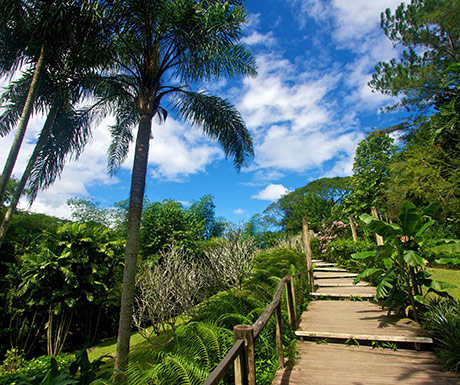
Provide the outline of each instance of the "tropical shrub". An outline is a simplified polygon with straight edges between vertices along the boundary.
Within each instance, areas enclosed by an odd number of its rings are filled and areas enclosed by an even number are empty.
[[[360,260],[352,258],[353,254],[371,249],[375,245],[370,242],[362,240],[355,242],[351,239],[336,239],[327,244],[325,258],[330,262],[336,263],[338,266],[343,267],[352,272],[363,272],[367,267],[364,260]]]
[[[23,366],[12,373],[3,373],[0,367],[0,385],[64,385],[68,384],[85,385],[90,385],[93,381],[106,375],[107,374],[99,370],[102,363],[102,357],[90,362],[86,350],[84,349],[76,352],[73,360],[70,355],[52,356],[41,356],[28,361],[24,361]]]
[[[460,241],[454,240],[437,240],[426,237],[427,229],[435,223],[432,217],[437,208],[437,204],[432,204],[423,210],[419,212],[413,203],[405,203],[399,215],[399,223],[387,223],[367,214],[363,214],[359,217],[367,224],[370,230],[382,236],[385,241],[384,245],[376,247],[374,251],[363,252],[354,254],[354,258],[374,263],[373,267],[368,268],[357,277],[356,282],[363,278],[374,276],[378,279],[377,292],[377,298],[385,298],[390,309],[412,311],[416,321],[423,305],[429,304],[425,294],[432,292],[445,296],[448,294],[443,290],[453,285],[447,283],[436,281],[430,278],[430,274],[426,271],[425,266],[433,257],[436,253],[460,250]],[[447,262],[438,259],[437,262]]]
[[[284,276],[306,270],[305,256],[299,252],[286,248],[275,249],[262,252],[258,254],[254,261],[254,266],[251,278],[245,287],[253,291],[266,300],[270,301],[279,282]]]
[[[176,329],[173,336],[164,344],[158,344],[145,349],[135,350],[130,356],[130,363],[126,372],[129,385],[146,384],[171,385],[184,385],[201,384],[213,369],[222,359],[233,343],[232,332],[211,322],[191,322]]]
[[[460,301],[454,300],[437,299],[431,302],[428,306],[426,311],[423,315],[423,328],[434,340],[436,347],[436,352],[442,363],[450,370],[460,371]]]
[[[83,224],[69,223],[61,226],[54,232],[48,232],[42,237],[35,250],[22,255],[20,267],[10,267],[9,276],[15,275],[11,280],[7,298],[7,312],[10,318],[10,336],[15,346],[28,352],[34,343],[45,340],[48,354],[55,355],[60,354],[70,333],[75,337],[75,344],[80,348],[84,342],[92,343],[99,332],[99,327],[104,314],[109,314],[111,308],[115,308],[119,298],[119,285],[121,270],[121,261],[124,245],[109,229],[101,227],[93,227]]]

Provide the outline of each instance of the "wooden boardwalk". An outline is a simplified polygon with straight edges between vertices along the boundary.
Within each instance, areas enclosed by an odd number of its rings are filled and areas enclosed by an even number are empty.
[[[445,372],[432,351],[425,350],[433,343],[431,339],[423,334],[420,328],[414,321],[388,313],[380,304],[372,300],[375,295],[375,288],[364,284],[357,286],[352,284],[355,275],[350,276],[347,272],[316,260],[317,267],[314,273],[316,293],[317,300],[310,303],[307,311],[303,313],[296,335],[300,338],[298,345],[298,355],[294,368],[279,369],[274,379],[273,385],[389,385],[397,384],[418,385],[460,385],[460,377],[457,373]],[[345,300],[355,297],[367,298],[367,301]]]

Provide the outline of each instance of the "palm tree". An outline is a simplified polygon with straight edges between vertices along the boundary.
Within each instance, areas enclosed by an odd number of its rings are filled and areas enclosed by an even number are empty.
[[[206,1],[186,0],[113,0],[109,5],[113,29],[112,54],[114,65],[111,72],[107,72],[94,92],[110,101],[111,108],[116,115],[116,123],[111,129],[113,141],[109,151],[109,171],[113,173],[125,159],[131,142],[134,138],[133,129],[137,125],[134,162],[132,171],[128,218],[127,240],[115,369],[124,370],[128,362],[129,344],[132,320],[134,286],[139,244],[139,237],[152,122],[155,116],[161,124],[167,117],[166,103],[182,119],[202,128],[204,133],[221,144],[227,156],[233,158],[236,168],[240,169],[253,155],[252,139],[239,113],[229,101],[209,94],[205,91],[192,92],[188,84],[221,76],[243,76],[256,74],[254,57],[239,42],[242,24],[246,19],[246,13],[241,1],[235,0],[224,2],[217,0]]]
[[[29,199],[31,204],[40,190],[52,184],[62,171],[67,158],[73,157],[77,159],[81,153],[91,134],[90,123],[96,111],[92,106],[76,110],[74,106],[88,96],[88,86],[94,77],[94,71],[106,61],[107,57],[101,45],[101,35],[103,31],[90,13],[83,12],[74,17],[75,24],[67,31],[71,34],[66,38],[67,45],[53,61],[53,65],[48,66],[42,74],[42,80],[36,90],[36,96],[32,108],[37,111],[48,111],[47,118],[25,170],[14,192],[10,205],[7,210],[0,227],[0,245],[1,245],[14,212],[25,187],[29,180]],[[29,96],[36,73],[26,72],[19,80],[12,83],[2,97],[6,109],[0,117],[1,127],[5,132],[11,131],[21,118],[24,104]]]
[[[42,81],[47,68],[61,65],[62,52],[67,52],[66,48],[69,44],[69,39],[75,39],[75,26],[79,26],[81,33],[84,29],[85,21],[90,20],[80,17],[84,1],[22,0],[0,0],[0,8],[2,12],[0,16],[0,46],[2,54],[0,58],[0,76],[12,76],[16,70],[25,65],[30,66],[26,73],[33,76],[22,106],[19,120],[17,124],[15,137],[0,177],[0,205],[3,203],[7,184],[11,176],[27,127],[39,90]],[[0,119],[0,135],[7,135],[12,128],[8,121]]]

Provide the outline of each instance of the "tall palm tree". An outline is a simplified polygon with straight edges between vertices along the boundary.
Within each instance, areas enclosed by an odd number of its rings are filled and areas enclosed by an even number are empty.
[[[0,8],[2,12],[0,16],[0,47],[2,54],[0,58],[0,76],[11,76],[18,69],[25,65],[29,66],[28,72],[32,75],[32,80],[22,106],[20,116],[16,129],[16,133],[0,178],[0,205],[3,203],[7,184],[10,178],[26,132],[27,127],[39,90],[46,69],[61,64],[62,52],[66,52],[66,48],[69,44],[69,39],[75,39],[73,31],[76,26],[84,25],[84,18],[80,17],[85,0],[76,1],[72,0],[63,1],[51,0],[0,0]],[[0,119],[0,135],[7,135],[12,127]]]
[[[132,318],[134,286],[139,244],[139,236],[152,123],[154,116],[162,123],[168,116],[167,104],[182,119],[202,128],[204,133],[221,144],[227,156],[233,158],[236,168],[240,169],[253,155],[252,139],[239,113],[229,101],[209,94],[205,91],[192,92],[188,84],[221,76],[235,76],[256,75],[254,58],[239,41],[241,25],[246,19],[246,13],[241,1],[199,0],[114,0],[107,2],[114,26],[111,54],[114,62],[112,72],[108,72],[94,92],[109,100],[112,109],[116,116],[116,123],[111,129],[113,141],[109,151],[109,171],[114,172],[125,159],[131,142],[134,138],[133,129],[137,125],[134,161],[132,171],[128,218],[127,240],[115,368],[121,370],[127,366]]]
[[[13,194],[12,200],[7,210],[0,227],[0,246],[3,240],[19,200],[28,181],[30,203],[34,200],[39,190],[52,184],[62,171],[67,158],[78,158],[91,135],[90,123],[95,114],[94,107],[75,109],[74,105],[81,103],[88,94],[88,86],[94,77],[94,72],[106,62],[108,57],[103,48],[102,29],[92,13],[87,10],[73,15],[74,24],[67,30],[66,45],[62,47],[59,55],[53,58],[53,63],[44,70],[40,84],[36,89],[36,96],[32,107],[36,111],[48,111],[47,118],[25,170]],[[18,81],[12,82],[2,97],[5,110],[0,117],[0,127],[7,133],[22,120],[23,108],[30,93],[36,74],[28,70]]]

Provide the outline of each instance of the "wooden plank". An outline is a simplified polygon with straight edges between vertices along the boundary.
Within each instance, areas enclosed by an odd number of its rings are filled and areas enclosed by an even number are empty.
[[[320,263],[324,261],[320,259],[319,259],[314,259],[313,258],[312,263]]]
[[[273,381],[273,385],[386,385],[402,384],[407,385],[460,385],[460,376],[456,373],[445,371],[437,360],[433,352],[425,351],[416,351],[400,349],[398,351],[364,346],[350,346],[338,344],[321,344],[302,341],[297,344],[298,348],[298,354],[295,367],[291,369],[287,368],[277,372]]]
[[[385,335],[379,334],[372,335],[368,334],[339,333],[335,332],[322,332],[300,331],[296,331],[295,335],[299,337],[316,338],[327,338],[341,340],[371,341],[388,342],[418,343],[423,344],[432,344],[433,342],[432,338],[428,337],[406,336]]]
[[[324,298],[324,299],[328,298],[337,299],[345,299],[358,298],[358,297],[362,299],[374,299],[376,295],[372,294],[365,293],[357,294],[359,293],[354,294],[336,293],[323,293],[313,292],[309,294],[312,296],[310,297],[320,298]]]
[[[315,267],[313,271],[316,272],[347,272],[347,270],[342,268],[330,267]]]
[[[324,279],[323,279],[316,281],[315,286],[320,287],[367,287],[372,286],[367,282],[363,282],[363,281],[356,283],[358,284],[353,284],[353,279],[342,279],[344,280],[338,279],[330,280]]]
[[[330,279],[349,278],[353,278],[357,277],[358,274],[354,273],[336,272],[315,272],[314,275],[314,279]]]
[[[321,263],[317,263],[316,262],[315,267],[332,267],[337,266],[335,265],[337,264],[333,263],[319,262]]]
[[[382,308],[381,304],[374,301],[339,301],[331,300],[329,301],[312,301],[308,307],[308,311],[303,312],[298,330],[312,332],[344,333],[354,335],[362,334],[367,335],[393,335],[405,337],[426,337],[417,323],[412,320],[390,313]]]
[[[350,286],[348,287],[319,287],[316,291],[317,295],[330,296],[344,297],[348,297],[352,296],[355,297],[360,296],[364,298],[375,297],[376,293],[376,288],[372,286]]]

